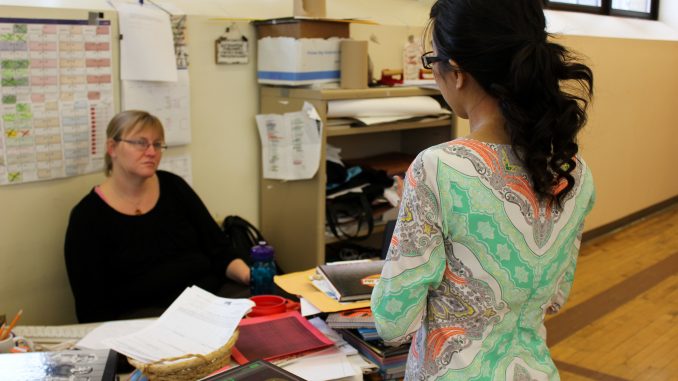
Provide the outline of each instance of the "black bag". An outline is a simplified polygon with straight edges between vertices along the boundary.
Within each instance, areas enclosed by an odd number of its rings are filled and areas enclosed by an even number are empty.
[[[326,199],[326,218],[328,226],[333,235],[340,240],[360,240],[368,238],[373,231],[374,223],[370,202],[366,194],[362,192],[350,192],[343,195]],[[368,227],[364,235],[360,235],[360,232],[363,227]],[[347,222],[350,228],[345,228]]]
[[[259,241],[266,241],[259,230],[246,220],[236,215],[232,215],[225,218],[222,224],[222,229],[228,242],[229,253],[234,257],[243,259],[248,265],[251,265],[251,261],[250,250],[253,246],[257,245]]]
[[[372,202],[383,194],[385,188],[392,186],[394,180],[383,171],[361,166],[359,174],[340,185],[326,191],[326,215],[327,225],[334,236],[340,240],[361,240],[369,238],[374,228],[374,220]],[[361,192],[350,192],[335,197],[331,195],[356,187],[361,187]],[[362,229],[364,233],[360,234]]]

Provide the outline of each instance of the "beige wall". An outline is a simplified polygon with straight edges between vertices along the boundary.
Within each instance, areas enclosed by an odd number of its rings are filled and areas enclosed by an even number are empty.
[[[590,229],[612,221],[678,194],[678,180],[668,158],[677,139],[673,112],[678,98],[678,42],[667,42],[567,36],[563,41],[589,56],[596,74],[596,97],[589,124],[581,138],[582,150],[594,172],[598,187],[598,203],[586,226]],[[247,65],[214,65],[213,42],[231,22],[204,16],[190,16],[188,24],[190,59],[192,143],[188,146],[171,149],[168,153],[188,153],[192,156],[193,185],[212,213],[220,219],[229,214],[237,214],[258,223],[259,148],[253,118],[258,108],[256,79],[256,51]],[[12,314],[20,307],[24,308],[23,324],[53,324],[74,322],[73,303],[63,264],[63,238],[70,209],[94,185],[103,180],[101,173],[60,180],[0,187],[0,267],[0,313]],[[327,3],[330,15],[343,18],[369,10],[384,23],[395,25],[374,26],[352,25],[352,36],[367,40],[374,34],[379,43],[370,43],[370,50],[376,71],[400,66],[398,50],[408,34],[420,32],[427,11],[422,2],[399,1],[405,8],[389,11],[389,7],[360,8],[364,1],[342,0]],[[0,7],[3,16],[59,17],[75,12],[36,8],[25,14],[17,14],[20,8]],[[254,32],[247,22],[238,22],[239,29],[254,43]],[[264,18],[281,16],[285,11],[279,7],[257,16]],[[244,0],[236,10],[260,11],[261,3],[248,9]],[[223,12],[221,16],[245,16]]]
[[[678,42],[570,36],[562,38],[563,43],[588,56],[595,75],[595,97],[588,124],[580,137],[581,151],[592,169],[597,188],[597,202],[587,222],[587,230],[606,224],[670,198],[678,195],[678,172],[672,159],[675,155],[678,138],[678,119],[676,115],[678,103]]]

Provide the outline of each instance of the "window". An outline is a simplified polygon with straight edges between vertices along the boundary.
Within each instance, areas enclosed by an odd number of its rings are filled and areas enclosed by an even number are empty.
[[[619,16],[632,17],[656,20],[658,16],[659,0],[547,0],[547,9],[585,12],[598,14]]]

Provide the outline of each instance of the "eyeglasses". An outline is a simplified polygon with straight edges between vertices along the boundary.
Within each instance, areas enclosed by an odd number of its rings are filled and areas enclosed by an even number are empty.
[[[146,140],[142,139],[136,140],[131,140],[118,138],[114,141],[120,142],[124,142],[130,144],[134,147],[139,151],[145,152],[152,145],[155,151],[164,152],[168,147],[167,145],[161,142],[155,142],[151,143]]]
[[[447,61],[447,59],[439,56],[435,56],[433,55],[434,51],[430,51],[425,53],[421,56],[422,66],[427,69],[432,69],[432,65],[436,62]]]

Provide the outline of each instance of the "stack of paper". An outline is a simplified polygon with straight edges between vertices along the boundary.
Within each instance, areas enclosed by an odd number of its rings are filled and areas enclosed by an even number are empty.
[[[201,354],[205,355],[215,351],[227,343],[245,314],[255,305],[250,299],[229,299],[216,296],[195,286],[186,289],[157,320],[139,331],[129,335],[105,341],[105,343],[118,352],[142,362],[147,363],[188,354]]]
[[[344,120],[350,118],[357,121],[362,125],[371,125],[415,118],[421,118],[429,116],[450,115],[450,111],[442,107],[440,103],[433,98],[428,96],[413,96],[411,97],[399,97],[343,100],[333,100],[328,102],[327,117],[331,119],[336,118],[340,118]],[[328,125],[335,125],[331,121]]]

